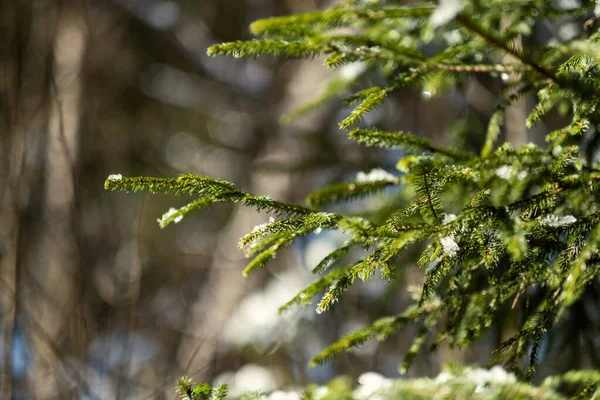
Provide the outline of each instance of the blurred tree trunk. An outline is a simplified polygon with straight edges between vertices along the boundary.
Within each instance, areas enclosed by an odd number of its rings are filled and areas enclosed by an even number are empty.
[[[3,222],[2,227],[2,248],[0,270],[2,281],[2,302],[1,306],[3,327],[1,398],[11,399],[12,395],[13,375],[11,357],[12,341],[14,333],[17,302],[17,281],[19,233],[20,225],[20,207],[19,190],[22,168],[24,141],[20,100],[20,91],[22,67],[21,58],[22,27],[18,23],[21,10],[17,1],[3,2],[0,8],[0,13],[3,17],[0,36],[4,39],[0,45],[1,49],[2,83],[0,87],[2,134],[2,152],[3,168],[2,185],[3,189],[1,218]]]
[[[37,227],[38,239],[33,247],[36,256],[30,259],[27,265],[29,280],[26,300],[27,308],[26,318],[37,322],[37,329],[29,329],[29,335],[35,354],[29,378],[46,389],[37,395],[41,398],[51,398],[61,391],[61,374],[47,372],[61,370],[56,363],[62,363],[61,358],[74,351],[79,344],[72,340],[64,349],[58,344],[65,335],[73,339],[68,330],[68,325],[73,319],[77,309],[76,297],[80,286],[80,259],[74,222],[76,201],[76,172],[78,160],[78,147],[82,60],[85,48],[85,26],[81,0],[59,1],[56,5],[54,41],[47,47],[52,52],[47,91],[47,133],[45,153],[44,178],[45,185],[41,207],[42,220]],[[36,21],[44,20],[42,15],[36,15]],[[48,3],[49,8],[55,3]]]

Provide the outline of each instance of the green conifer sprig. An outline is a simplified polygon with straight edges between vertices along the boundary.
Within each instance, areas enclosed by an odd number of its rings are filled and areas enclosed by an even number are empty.
[[[329,289],[347,274],[352,267],[352,265],[334,270],[323,276],[312,283],[286,303],[279,308],[279,312],[281,313],[289,309],[296,304],[300,304],[304,306],[311,304],[314,298],[319,294]]]
[[[344,201],[360,198],[380,192],[386,188],[398,184],[399,180],[394,182],[389,180],[377,180],[370,182],[351,182],[335,184],[314,192],[309,195],[307,199],[308,205],[312,207],[319,207],[331,203],[337,203]]]
[[[233,196],[216,196],[212,197],[203,197],[192,202],[178,209],[172,208],[164,214],[161,218],[157,219],[161,228],[163,228],[172,223],[177,223],[190,214],[196,211],[204,208],[208,208],[219,202],[229,201],[234,200]]]
[[[321,40],[301,41],[292,41],[272,39],[262,39],[264,40],[239,41],[212,46],[207,53],[210,56],[223,55],[237,58],[248,57],[256,57],[260,55],[268,55],[298,57],[315,57],[322,53],[328,53],[334,51],[333,47],[325,43]]]
[[[119,175],[112,175],[107,178],[104,187],[108,190],[129,192],[146,191],[152,193],[161,193],[179,195],[217,195],[236,192],[235,186],[231,183],[218,179],[204,176],[200,176],[188,174],[183,174],[176,179],[143,177],[123,177]]]
[[[321,274],[325,272],[332,267],[334,263],[335,263],[351,251],[355,247],[360,243],[359,241],[352,239],[347,241],[344,245],[335,250],[330,253],[324,258],[312,269],[312,273],[317,274]]]
[[[288,16],[270,18],[257,21],[250,25],[250,29],[253,34],[280,37],[287,37],[291,34],[304,34],[308,32],[321,32],[342,26],[364,25],[388,19],[411,18],[428,18],[436,7],[430,5],[403,7],[391,7],[373,8],[373,4],[359,7],[346,6],[342,5],[328,10]]]
[[[393,91],[394,86],[383,87],[373,88],[354,110],[352,111],[348,117],[339,123],[340,128],[344,129],[348,129],[353,125],[362,120],[366,114],[380,107]]]
[[[532,84],[527,84],[508,96],[497,106],[495,111],[490,118],[487,129],[486,140],[481,152],[481,156],[485,158],[491,155],[495,144],[501,132],[501,129],[504,124],[505,110],[525,95],[530,94],[535,88]],[[534,118],[532,113],[527,120],[528,127],[531,127],[534,123],[534,119],[538,121],[541,120],[541,113],[538,113]]]
[[[472,158],[472,155],[453,149],[449,149],[432,145],[427,139],[415,135],[407,132],[388,132],[375,128],[371,129],[355,129],[348,134],[349,138],[366,146],[373,147],[378,147],[392,149],[404,149],[416,152],[428,152],[441,155],[460,160]]]
[[[224,400],[227,398],[228,390],[228,386],[223,384],[213,388],[213,387],[207,384],[194,384],[190,378],[182,377],[177,382],[176,389],[182,400]]]
[[[554,73],[529,57],[511,43],[507,43],[505,40],[495,33],[486,29],[475,19],[473,17],[466,14],[459,14],[456,18],[456,22],[458,23],[474,34],[481,37],[493,46],[511,55],[521,61],[524,65],[528,66],[543,77],[557,84],[558,80]]]
[[[184,217],[197,209],[207,207],[215,203],[224,201],[239,202],[247,206],[253,207],[260,211],[265,211],[280,215],[306,215],[316,212],[308,208],[274,200],[266,196],[257,196],[238,190],[234,184],[219,179],[189,174],[184,174],[175,179],[140,177],[123,177],[119,175],[112,175],[107,178],[104,185],[106,190],[130,192],[145,191],[152,193],[160,193],[178,195],[194,195],[202,197],[177,210],[173,209],[163,215],[163,219],[159,219],[162,228],[172,222],[179,222]]]
[[[303,218],[278,224],[274,223],[267,226],[265,230],[257,235],[249,234],[250,238],[246,237],[245,241],[249,248],[245,251],[247,256],[257,256],[248,265],[243,273],[247,275],[257,268],[265,267],[267,262],[275,257],[277,252],[291,243],[296,237],[304,235],[319,229],[327,229],[335,227],[339,218],[336,214],[322,213],[313,213]]]
[[[311,365],[315,366],[324,363],[338,355],[349,351],[363,344],[372,338],[376,338],[381,341],[385,340],[392,334],[398,331],[404,327],[416,321],[424,315],[440,312],[442,305],[438,299],[435,299],[430,302],[418,306],[414,305],[410,307],[404,312],[396,316],[385,317],[381,318],[368,328],[354,332],[346,336],[334,344],[326,348],[311,360]]]

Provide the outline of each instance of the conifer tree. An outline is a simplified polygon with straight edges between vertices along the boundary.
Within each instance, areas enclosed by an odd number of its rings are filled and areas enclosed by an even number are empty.
[[[193,197],[186,206],[168,211],[157,221],[163,228],[195,212],[223,202],[239,203],[278,217],[240,238],[240,246],[250,261],[243,274],[262,268],[297,237],[325,229],[344,231],[350,239],[314,266],[315,281],[281,307],[282,311],[296,305],[305,306],[317,301],[316,313],[326,312],[344,298],[344,292],[359,281],[365,281],[377,274],[392,282],[403,267],[404,252],[411,247],[421,251],[417,262],[426,277],[414,304],[343,338],[322,351],[310,363],[318,365],[375,337],[382,341],[412,323],[421,326],[400,370],[406,371],[417,353],[444,346],[471,347],[499,318],[519,324],[494,353],[490,363],[503,365],[520,383],[488,385],[487,398],[555,398],[600,396],[600,372],[587,370],[550,378],[538,387],[526,383],[536,369],[544,341],[560,333],[553,327],[585,311],[584,302],[598,303],[600,263],[600,174],[597,127],[600,115],[596,107],[600,90],[600,40],[595,2],[585,2],[571,9],[543,0],[442,1],[439,5],[420,2],[408,5],[392,0],[345,0],[327,10],[258,20],[250,26],[256,39],[214,45],[207,50],[210,56],[253,57],[268,55],[296,58],[325,56],[325,67],[334,69],[351,64],[357,66],[353,75],[334,73],[321,97],[284,117],[285,122],[293,120],[337,97],[354,109],[339,124],[350,140],[369,147],[404,150],[395,174],[378,168],[351,181],[335,183],[308,195],[306,205],[290,204],[245,191],[229,181],[189,174],[170,178],[108,176],[104,188],[116,191],[162,193]],[[412,85],[432,97],[452,88],[460,90],[476,74],[502,83],[501,98],[483,130],[468,132],[482,144],[472,148],[444,147],[408,131],[389,131],[375,126],[365,127],[360,121],[394,93]],[[528,129],[540,124],[551,114],[560,113],[565,124],[547,133],[545,146],[501,144],[507,108],[524,96],[537,99],[526,120]],[[455,367],[445,380],[414,380],[393,383],[393,394],[405,398],[428,398],[429,390],[447,387],[448,398],[465,398],[479,387],[461,378],[474,371]],[[394,191],[377,219],[327,211],[331,205],[367,196],[381,196]],[[535,41],[532,33],[540,20],[550,24],[569,22],[579,27],[581,33],[565,39],[555,38],[543,44]],[[183,378],[178,385],[185,399],[218,399],[226,397],[226,389],[195,385]],[[346,255],[355,247],[369,251],[365,257],[346,264]],[[315,398],[308,389],[305,399]]]

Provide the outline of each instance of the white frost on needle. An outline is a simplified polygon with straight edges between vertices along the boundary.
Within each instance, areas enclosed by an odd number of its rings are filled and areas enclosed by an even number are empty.
[[[264,230],[268,225],[276,221],[275,220],[273,217],[270,217],[268,222],[263,223],[255,226],[252,231],[252,233],[256,233],[256,232]]]
[[[447,224],[453,221],[457,218],[457,216],[453,214],[443,214],[444,216],[442,222],[443,224]]]
[[[495,174],[502,179],[506,180],[510,179],[511,175],[512,175],[513,167],[508,165],[503,165],[495,170]]]
[[[453,236],[451,235],[452,236],[447,236],[442,238],[439,243],[441,243],[443,248],[444,254],[448,256],[453,257],[457,254],[460,249]]]
[[[165,221],[176,213],[178,212],[178,210],[172,207],[167,211],[161,216],[162,217],[157,219],[157,222],[162,225]],[[178,216],[173,219],[174,224],[175,223],[179,223],[183,218],[182,214]]]
[[[479,393],[483,392],[488,388],[490,384],[501,385],[511,384],[516,382],[516,378],[514,374],[506,371],[501,367],[496,365],[489,370],[479,368],[469,369],[465,372],[465,377],[472,382],[476,384],[475,393]]]
[[[461,11],[462,6],[460,0],[440,0],[439,5],[431,15],[430,22],[433,27],[437,27],[441,26],[445,24],[451,20]]]
[[[366,65],[361,62],[356,62],[345,65],[339,69],[339,75],[343,80],[350,81],[356,79],[362,72],[366,70]]]
[[[252,230],[251,233],[249,233],[243,237],[240,241],[240,246],[242,247],[241,243],[243,243],[247,241],[252,236],[256,233],[265,230],[268,225],[274,223],[275,219],[271,216],[267,222],[256,225]],[[256,237],[253,241],[249,242],[245,247],[246,250],[250,250],[254,248],[260,240],[260,237]]]
[[[511,166],[507,165],[503,165],[495,170],[495,174],[500,178],[504,180],[508,180],[512,177],[514,172],[514,168]],[[522,180],[526,178],[528,174],[527,171],[521,171],[517,173],[516,177],[518,180]]]
[[[359,376],[358,380],[359,386],[355,389],[354,393],[354,397],[358,399],[371,399],[376,397],[379,398],[379,396],[373,396],[374,393],[381,389],[389,388],[392,384],[392,380],[389,379],[378,373],[374,372],[366,372]]]
[[[356,179],[357,182],[372,182],[381,181],[396,182],[398,178],[394,175],[380,168],[372,169],[368,174],[363,172],[358,172]]]
[[[578,220],[574,216],[570,215],[562,216],[558,216],[553,214],[549,214],[539,219],[542,224],[552,227],[558,227],[562,226],[569,225],[576,222]]]

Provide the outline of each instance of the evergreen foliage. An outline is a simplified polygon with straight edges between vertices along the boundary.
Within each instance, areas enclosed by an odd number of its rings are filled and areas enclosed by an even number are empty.
[[[313,359],[316,365],[373,337],[383,340],[411,323],[421,326],[402,368],[408,368],[412,359],[426,344],[468,347],[478,340],[498,318],[518,321],[524,316],[517,330],[500,345],[491,364],[500,363],[523,379],[533,375],[544,341],[557,323],[565,319],[587,295],[597,299],[599,283],[600,199],[597,126],[600,117],[596,108],[600,86],[600,42],[595,17],[595,2],[585,2],[579,7],[566,10],[547,0],[519,1],[510,0],[451,2],[405,6],[394,0],[344,0],[330,10],[259,20],[250,27],[258,39],[214,45],[207,52],[213,56],[254,57],[264,55],[295,57],[326,56],[325,65],[331,69],[350,64],[358,66],[352,75],[336,73],[321,97],[284,118],[289,121],[341,95],[354,110],[338,125],[349,132],[349,139],[368,146],[405,150],[398,164],[399,176],[378,170],[352,182],[336,183],[308,195],[307,206],[286,203],[244,192],[231,183],[203,176],[183,175],[175,179],[112,176],[105,182],[105,189],[194,196],[194,200],[182,208],[169,210],[159,221],[161,227],[180,220],[192,212],[222,202],[237,202],[281,217],[247,234],[239,244],[252,259],[243,274],[260,268],[297,237],[325,229],[345,231],[351,239],[314,267],[315,281],[282,307],[282,311],[295,304],[307,305],[320,295],[317,312],[325,312],[343,297],[343,293],[358,280],[368,280],[378,271],[385,280],[397,279],[404,265],[395,261],[410,246],[422,252],[417,262],[426,276],[418,299],[412,307],[376,321],[372,326],[341,339]],[[439,146],[413,133],[357,127],[366,114],[381,106],[393,93],[407,86],[421,87],[431,95],[462,86],[475,74],[485,74],[505,85],[501,98],[484,131],[472,133],[485,139],[476,151]],[[547,146],[500,144],[506,111],[518,98],[535,93],[538,100],[527,119],[527,127],[537,125],[552,113],[561,112],[567,124],[547,134]],[[328,205],[377,194],[390,189],[402,194],[393,211],[377,220],[321,210]],[[551,21],[566,17],[589,29],[573,39],[528,44],[526,51],[516,46],[515,39],[529,37],[537,20]],[[491,398],[564,398],[554,389],[566,382],[583,383],[585,372],[568,374],[536,388],[525,383],[503,386]],[[429,380],[394,382],[394,393],[411,398],[427,398]],[[184,395],[194,399],[225,398],[224,389],[192,387],[189,380],[179,382]],[[340,263],[354,246],[370,250],[368,255],[346,266]],[[463,398],[467,383],[448,381],[446,398]],[[597,388],[585,385],[586,393],[598,395]],[[379,84],[364,88],[374,80]]]
[[[436,378],[401,379],[393,380],[384,378],[374,373],[365,373],[358,379],[359,385],[355,389],[345,378],[338,378],[324,386],[311,386],[300,392],[274,392],[269,395],[261,393],[245,393],[239,400],[267,400],[290,399],[315,400],[359,400],[369,398],[384,400],[395,400],[399,399],[414,400],[438,399],[451,400],[476,399],[558,400],[592,398],[599,398],[598,384],[600,380],[600,372],[591,370],[573,371],[560,376],[548,377],[541,385],[534,385],[524,382],[518,382],[515,376],[497,366],[489,370],[457,365],[448,365]],[[189,378],[181,378],[176,386],[182,400],[208,400],[227,399],[227,385],[221,385],[216,388],[206,384],[194,385]]]

